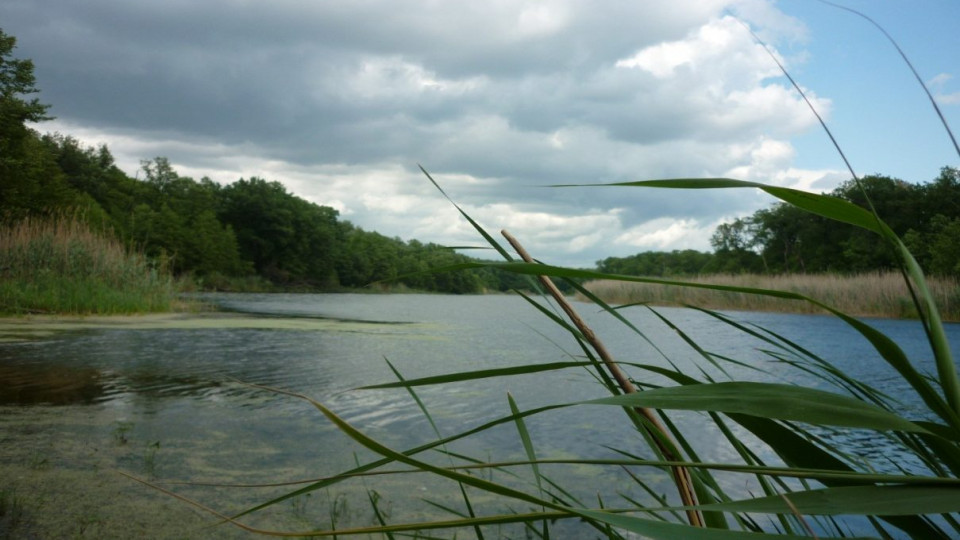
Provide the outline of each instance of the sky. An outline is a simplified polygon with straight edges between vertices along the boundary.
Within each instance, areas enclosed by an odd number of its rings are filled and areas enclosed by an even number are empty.
[[[879,173],[913,182],[931,182],[943,166],[960,167],[960,160],[922,89],[885,36],[864,18],[816,0],[486,0],[481,2],[422,0],[142,0],[4,0],[0,5],[0,29],[18,39],[14,57],[33,59],[41,99],[57,119],[34,126],[39,132],[59,132],[91,145],[107,144],[123,171],[136,176],[142,160],[166,156],[180,175],[226,183],[253,176],[283,183],[290,192],[317,204],[332,206],[355,225],[390,236],[456,246],[480,246],[483,240],[418,170],[421,164],[465,211],[492,233],[507,228],[537,258],[549,263],[588,267],[604,257],[673,249],[710,250],[710,236],[717,226],[775,202],[757,190],[682,191],[615,187],[549,187],[558,184],[594,184],[658,178],[729,177],[822,192],[852,177],[816,118],[774,62],[771,53],[784,65],[833,132],[858,175]],[[872,18],[896,39],[930,89],[953,128],[960,131],[960,3],[955,0],[835,0]]]

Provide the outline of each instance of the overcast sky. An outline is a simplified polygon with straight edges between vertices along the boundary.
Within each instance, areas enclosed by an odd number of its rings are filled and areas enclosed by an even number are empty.
[[[598,259],[649,250],[710,249],[709,236],[718,224],[750,213],[773,202],[759,192],[736,190],[701,192],[616,188],[547,188],[548,184],[613,182],[666,177],[724,176],[820,191],[829,190],[850,177],[810,111],[744,24],[766,40],[831,126],[858,174],[882,173],[914,182],[932,181],[941,167],[960,163],[922,90],[885,37],[862,18],[813,0],[455,1],[399,0],[148,0],[5,0],[0,3],[0,28],[19,39],[15,56],[34,60],[41,99],[58,119],[36,126],[42,132],[60,131],[90,144],[106,143],[125,172],[136,174],[140,160],[165,155],[181,175],[227,183],[252,176],[279,181],[302,198],[338,209],[345,220],[386,235],[452,245],[481,245],[479,238],[416,168],[422,163],[464,209],[492,232],[506,227],[540,260],[589,267]],[[936,96],[953,128],[960,130],[960,4],[954,0],[837,1],[870,15],[898,40]]]

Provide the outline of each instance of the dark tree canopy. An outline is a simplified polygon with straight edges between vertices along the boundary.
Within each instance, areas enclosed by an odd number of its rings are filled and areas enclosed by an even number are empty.
[[[40,103],[38,98],[29,96],[38,92],[36,87],[32,61],[12,58],[17,39],[6,34],[0,28],[0,198],[4,203],[7,218],[29,212],[65,206],[74,195],[63,182],[62,177],[55,164],[43,150],[35,134],[26,124],[50,119],[46,114],[49,106]]]
[[[38,97],[27,98],[28,95],[38,93],[39,89],[35,85],[34,66],[31,60],[16,59],[12,57],[13,51],[16,46],[16,37],[6,35],[0,28],[0,128],[5,137],[11,128],[21,127],[27,122],[37,122],[50,119],[46,114],[49,105],[41,104]]]

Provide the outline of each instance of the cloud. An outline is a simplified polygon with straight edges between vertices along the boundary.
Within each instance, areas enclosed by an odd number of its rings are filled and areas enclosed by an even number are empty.
[[[689,245],[688,249],[709,249],[709,244],[706,240],[718,223],[712,223],[706,226],[698,221],[687,219],[659,218],[631,228],[622,232],[614,241],[618,245],[630,246],[638,251],[657,250],[670,250],[671,247],[681,243]]]
[[[504,0],[473,4],[413,0],[336,2],[277,1],[266,5],[232,0],[150,3],[96,0],[86,2],[9,0],[0,9],[6,30],[19,38],[20,54],[34,59],[42,98],[60,120],[40,127],[69,133],[87,142],[108,144],[122,167],[132,174],[141,160],[166,155],[181,174],[227,183],[251,175],[281,181],[293,192],[316,203],[331,205],[356,224],[389,235],[457,245],[478,243],[476,235],[416,169],[421,162],[460,204],[494,231],[508,226],[537,256],[582,264],[643,249],[708,248],[709,234],[722,217],[747,214],[768,201],[757,194],[722,192],[685,193],[619,188],[551,188],[547,185],[616,182],[648,178],[732,175],[810,189],[832,172],[795,170],[791,137],[810,129],[816,120],[740,21],[745,20],[770,43],[803,43],[805,27],[763,0],[596,2],[550,0],[534,4]],[[821,114],[829,115],[831,102],[808,93]]]
[[[955,105],[960,104],[960,91],[951,93],[945,92],[943,89],[954,76],[946,73],[940,73],[929,81],[927,84],[933,90],[934,96],[938,104],[943,105]]]

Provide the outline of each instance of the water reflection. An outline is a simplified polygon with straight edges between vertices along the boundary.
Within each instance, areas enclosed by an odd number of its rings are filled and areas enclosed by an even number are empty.
[[[101,401],[106,392],[103,374],[98,370],[87,367],[76,368],[66,365],[20,365],[0,362],[0,379],[3,383],[0,387],[0,405],[32,405],[45,404],[49,405],[92,404]]]

